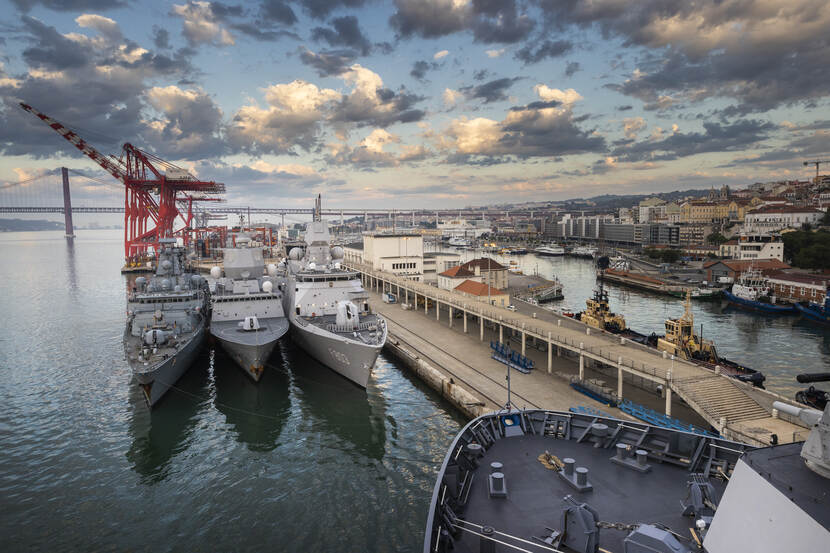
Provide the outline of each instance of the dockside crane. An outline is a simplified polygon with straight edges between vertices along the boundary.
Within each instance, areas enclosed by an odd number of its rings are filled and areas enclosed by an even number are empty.
[[[820,165],[823,164],[830,163],[830,160],[815,160],[811,161],[804,161],[803,164],[804,166],[815,165],[816,167],[816,179],[815,183],[817,184],[819,175]]]
[[[187,244],[193,216],[193,201],[221,201],[221,198],[212,195],[225,193],[225,184],[198,180],[186,170],[125,142],[119,157],[103,155],[67,126],[24,103],[20,103],[21,108],[39,118],[83,153],[124,184],[125,190],[124,246],[127,263],[147,256],[149,248],[158,251],[160,239],[173,237],[179,233]],[[184,227],[174,232],[174,226],[177,216],[184,222]]]

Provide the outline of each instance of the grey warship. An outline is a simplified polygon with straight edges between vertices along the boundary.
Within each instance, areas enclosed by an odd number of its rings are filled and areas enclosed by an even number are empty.
[[[327,223],[321,219],[321,198],[317,197],[313,221],[306,225],[303,247],[292,247],[288,253],[284,286],[284,306],[290,322],[292,338],[309,354],[328,367],[365,389],[375,362],[387,338],[387,327],[384,319],[370,310],[368,295],[356,272],[342,269],[341,264],[344,253],[340,246],[331,246]]]
[[[224,278],[219,267],[212,267],[211,274],[216,283],[211,296],[212,308],[210,332],[245,373],[258,382],[262,375],[265,364],[278,341],[289,330],[289,323],[284,313],[281,291],[275,289],[276,266],[268,265],[268,276],[264,276],[265,266],[261,248],[248,247],[251,238],[241,235],[237,240],[238,247],[224,249]]]
[[[772,405],[783,415],[799,418],[812,429],[805,443],[780,444],[773,434],[770,447],[755,447],[723,439],[600,416],[537,409],[521,410],[510,408],[479,417],[468,424],[454,439],[441,466],[431,499],[423,548],[424,553],[518,551],[526,552],[629,553],[730,553],[742,551],[757,553],[826,551],[830,540],[830,404],[823,412],[776,402]]]
[[[144,277],[137,278],[133,289],[128,296],[126,329],[124,335],[124,345],[126,358],[149,406],[155,405],[189,368],[203,343],[207,324],[209,293],[205,279],[199,275],[188,272],[185,249],[176,246],[175,239],[160,239],[161,249],[158,255],[156,273],[148,280]]]

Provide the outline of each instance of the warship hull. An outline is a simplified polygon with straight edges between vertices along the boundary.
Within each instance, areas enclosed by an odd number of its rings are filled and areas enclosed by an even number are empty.
[[[376,345],[362,343],[327,331],[318,327],[299,317],[293,316],[291,320],[291,336],[306,352],[318,361],[362,388],[366,388],[372,368],[383,346],[385,339]]]
[[[161,363],[149,368],[139,367],[133,369],[133,373],[143,392],[146,400],[151,407],[155,405],[192,365],[205,339],[205,328],[202,326],[195,331],[190,339],[182,345],[180,349]]]
[[[289,323],[286,317],[259,319],[260,329],[256,331],[243,331],[239,329],[237,321],[214,322],[211,326],[211,335],[218,340],[220,344],[229,355],[249,377],[258,382],[264,370],[264,366],[280,338],[285,335],[289,328]]]

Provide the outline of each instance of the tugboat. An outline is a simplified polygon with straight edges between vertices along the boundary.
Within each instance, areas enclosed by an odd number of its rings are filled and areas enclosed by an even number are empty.
[[[218,266],[211,268],[211,277],[215,279],[215,292],[212,296],[212,318],[210,332],[246,374],[256,381],[260,380],[266,362],[278,341],[290,328],[283,309],[281,292],[273,289],[277,270],[273,264],[268,267],[269,276],[264,276],[265,266],[261,248],[246,247],[250,244],[250,237],[241,234],[236,241],[238,247],[224,249],[224,268],[225,278],[221,277],[222,271]]]
[[[756,447],[732,441],[598,415],[536,409],[516,410],[508,403],[503,410],[475,418],[454,438],[438,471],[427,516],[422,553],[472,553],[502,551],[600,553],[728,553],[741,552],[764,553],[827,551],[830,533],[830,406],[821,411],[774,402],[777,411],[799,418],[811,431],[806,442],[779,444],[777,436],[771,435],[769,447]]]
[[[795,308],[807,319],[811,321],[826,324],[830,324],[830,290],[827,290],[823,305],[815,302],[803,303],[796,303]]]
[[[678,358],[691,361],[713,370],[718,366],[725,374],[746,382],[751,382],[754,386],[763,388],[764,374],[724,358],[719,357],[713,341],[704,339],[694,332],[694,318],[691,308],[691,293],[688,291],[684,305],[685,311],[681,317],[676,319],[666,319],[665,324],[666,334],[662,336],[651,335],[648,340],[649,344]]]
[[[586,310],[575,314],[574,318],[583,322],[591,327],[615,333],[620,333],[626,330],[626,322],[623,316],[614,313],[610,310],[608,298],[608,294],[604,289],[601,277],[599,281],[599,286],[595,289],[593,298],[586,300]]]
[[[724,289],[723,294],[729,303],[739,307],[771,314],[789,314],[795,312],[796,307],[786,304],[777,304],[775,296],[771,293],[770,288],[766,280],[758,269],[749,266],[749,269],[741,274],[738,282],[734,283],[731,290]]]
[[[795,398],[798,402],[809,406],[816,409],[823,410],[830,399],[830,393],[823,390],[818,389],[811,385],[807,388],[796,393]],[[813,374],[802,374],[797,376],[797,382],[802,383],[825,382],[830,381],[830,373],[817,373]]]
[[[196,356],[205,338],[210,295],[205,279],[199,275],[190,273],[187,267],[185,249],[177,246],[174,238],[160,239],[161,250],[158,256],[156,273],[148,280],[144,277],[137,278],[133,290],[128,297],[127,312],[128,316],[123,340],[127,360],[149,406],[155,405],[189,368]]]

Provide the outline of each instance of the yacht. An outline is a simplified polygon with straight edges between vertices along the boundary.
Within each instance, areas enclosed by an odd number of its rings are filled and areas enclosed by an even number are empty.
[[[534,253],[544,256],[565,256],[565,249],[561,246],[554,244],[551,245],[545,245],[538,247],[534,249]]]

